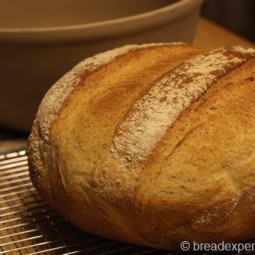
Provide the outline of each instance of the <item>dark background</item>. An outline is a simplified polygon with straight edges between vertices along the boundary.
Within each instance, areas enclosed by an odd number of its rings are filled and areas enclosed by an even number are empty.
[[[204,4],[201,11],[202,16],[204,16],[217,23],[221,25],[235,33],[255,43],[255,0],[205,0]]]

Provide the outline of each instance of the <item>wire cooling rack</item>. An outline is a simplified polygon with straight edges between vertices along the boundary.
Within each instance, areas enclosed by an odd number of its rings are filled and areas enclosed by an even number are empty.
[[[156,250],[129,244],[122,243],[105,239],[82,231],[69,223],[44,201],[32,185],[29,175],[27,162],[27,158],[25,150],[4,154],[0,154],[0,255],[34,255],[38,254],[45,255],[70,255],[74,254],[95,255],[159,255],[182,254],[182,252],[169,252]],[[210,254],[201,252],[198,254]],[[247,254],[246,252],[237,254]]]
[[[74,254],[97,255],[101,254],[114,255],[118,254],[123,255],[162,255],[167,253],[163,251],[154,250],[138,246],[120,243],[89,234],[78,229],[70,224],[45,202],[35,189],[30,180],[28,169],[26,151],[21,151],[0,155],[0,254],[9,255],[31,255],[40,254],[55,255],[62,254],[69,255]]]

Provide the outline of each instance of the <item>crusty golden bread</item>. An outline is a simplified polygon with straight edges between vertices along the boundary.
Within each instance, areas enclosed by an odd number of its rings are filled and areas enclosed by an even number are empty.
[[[246,240],[255,236],[255,50],[239,47],[225,47],[208,52],[181,43],[164,44],[130,45],[99,54],[80,63],[53,86],[45,96],[39,108],[28,143],[28,153],[31,177],[35,186],[47,201],[70,221],[86,231],[112,239],[165,249],[178,248],[181,241],[213,242]]]

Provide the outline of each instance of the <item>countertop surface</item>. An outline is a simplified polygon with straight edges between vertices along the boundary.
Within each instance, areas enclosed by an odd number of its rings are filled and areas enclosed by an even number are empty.
[[[198,21],[197,31],[194,40],[194,45],[202,48],[208,50],[227,45],[241,45],[245,47],[255,47],[255,44],[246,40],[231,32],[208,20],[204,18],[200,18]]]
[[[207,50],[219,47],[226,45],[241,45],[247,47],[255,47],[255,44],[248,41],[215,24],[210,21],[203,18],[199,18],[198,22],[197,31],[194,40],[194,45],[202,48]],[[27,140],[27,136],[7,131],[9,130],[2,131],[0,129],[0,154],[3,153],[15,150],[24,149],[26,146]]]

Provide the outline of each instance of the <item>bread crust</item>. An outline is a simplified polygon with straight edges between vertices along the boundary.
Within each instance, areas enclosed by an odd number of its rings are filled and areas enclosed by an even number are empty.
[[[166,249],[178,248],[181,241],[217,242],[245,240],[255,236],[254,214],[255,178],[255,154],[254,150],[255,138],[255,67],[254,50],[237,47],[227,47],[208,53],[184,44],[154,44],[139,46],[129,46],[96,56],[96,60],[88,60],[77,66],[51,89],[44,98],[37,114],[29,140],[28,152],[31,178],[38,191],[60,212],[69,220],[84,230],[113,239]],[[173,93],[171,81],[179,82],[181,87],[190,88],[191,94],[180,92],[175,99],[178,103],[183,99],[186,103],[170,111],[162,106],[163,99],[172,107],[174,100],[167,97]],[[160,112],[162,119],[160,126],[156,124],[159,118],[151,117]],[[203,65],[211,56],[215,56],[207,66]],[[158,84],[162,84],[162,80],[166,81],[155,93]],[[152,114],[145,113],[149,107]],[[153,130],[142,129],[153,126]],[[200,70],[194,69],[201,63]]]

